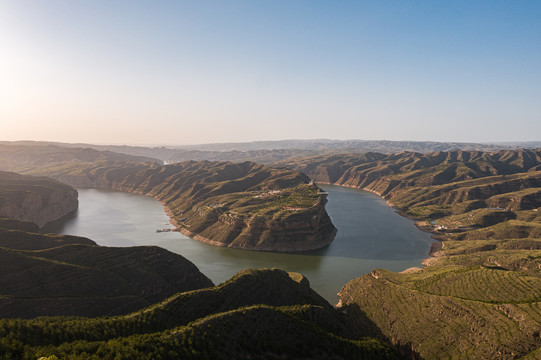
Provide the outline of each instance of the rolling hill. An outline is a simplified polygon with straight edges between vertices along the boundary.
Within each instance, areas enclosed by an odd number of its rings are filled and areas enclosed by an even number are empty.
[[[4,275],[0,280],[0,317],[9,318],[28,318],[47,315],[59,315],[98,316],[122,314],[147,306],[178,292],[212,286],[212,282],[205,276],[190,262],[181,256],[157,247],[137,247],[123,248],[101,247],[89,239],[63,235],[30,233],[18,230],[0,228],[0,270]]]

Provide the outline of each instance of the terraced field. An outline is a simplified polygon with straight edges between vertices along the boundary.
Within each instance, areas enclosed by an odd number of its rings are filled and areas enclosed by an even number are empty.
[[[358,327],[367,322],[363,317],[368,316],[389,340],[404,353],[428,359],[437,358],[478,359],[499,359],[536,358],[541,347],[541,240],[535,238],[505,239],[491,238],[472,240],[452,240],[454,234],[443,235],[445,239],[441,248],[430,261],[430,265],[421,270],[399,274],[383,270],[376,270],[350,282],[343,288],[340,295],[342,308],[353,317],[359,316]],[[467,234],[480,234],[484,229],[464,233]]]
[[[519,303],[528,303],[541,301],[541,278],[533,276],[525,275],[503,269],[499,269],[480,267],[475,267],[457,270],[453,270],[426,278],[422,280],[415,281],[412,289],[431,294],[455,297],[463,299],[497,303],[504,303],[508,302]]]
[[[361,324],[365,315],[376,323],[379,329],[399,348],[408,349],[418,356],[428,359],[443,358],[470,359],[512,359],[529,354],[541,346],[539,335],[541,328],[541,305],[539,301],[539,278],[522,277],[519,285],[513,283],[513,278],[492,273],[488,271],[466,271],[460,270],[450,271],[420,280],[415,280],[415,276],[400,276],[379,270],[350,282],[341,291],[341,308],[353,317],[359,316]],[[522,298],[513,297],[516,288],[522,294]],[[530,297],[531,290],[537,295],[536,300]],[[507,302],[510,296],[513,302]],[[482,284],[478,289],[476,284]]]

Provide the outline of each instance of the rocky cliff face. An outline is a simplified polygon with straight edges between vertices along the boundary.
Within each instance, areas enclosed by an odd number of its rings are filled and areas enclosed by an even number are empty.
[[[303,251],[321,248],[331,243],[336,233],[336,229],[332,223],[324,207],[326,200],[323,198],[309,209],[293,213],[281,219],[274,219],[261,216],[253,216],[247,220],[235,219],[226,214],[207,216],[205,221],[212,224],[198,233],[193,233],[187,228],[180,228],[183,233],[196,239],[213,245],[234,248],[239,248],[251,250],[288,252]]]
[[[48,178],[27,176],[17,174],[8,172],[0,172],[0,217],[9,218],[26,221],[30,221],[42,227],[49,222],[60,218],[77,209],[78,205],[78,195],[76,190],[69,186]]]

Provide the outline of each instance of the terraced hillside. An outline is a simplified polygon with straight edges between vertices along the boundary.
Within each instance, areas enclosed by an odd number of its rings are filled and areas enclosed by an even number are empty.
[[[0,354],[26,359],[55,355],[60,358],[81,359],[146,359],[169,358],[208,359],[275,359],[279,358],[298,359],[388,359],[398,358],[397,354],[382,343],[372,338],[353,339],[343,317],[310,288],[307,280],[299,274],[274,270],[248,270],[240,272],[227,282],[216,287],[180,293],[148,308],[123,316],[91,319],[79,318],[41,318],[29,320],[0,320]]]
[[[275,251],[299,251],[320,248],[329,244],[333,239],[336,231],[325,210],[325,195],[304,175],[288,169],[275,169],[262,165],[248,162],[240,163],[193,161],[163,166],[153,163],[101,160],[109,155],[96,154],[94,150],[86,149],[94,155],[88,159],[80,160],[79,155],[87,150],[62,148],[59,161],[51,160],[57,157],[47,152],[43,166],[38,166],[33,149],[28,156],[34,164],[29,168],[23,160],[20,166],[13,160],[0,160],[0,164],[25,173],[45,175],[76,187],[92,187],[124,191],[152,196],[162,202],[179,230],[195,239],[215,245],[254,250]],[[11,152],[0,149],[0,159],[11,158]],[[73,157],[66,155],[69,150],[73,151]],[[23,157],[24,151],[17,156]]]
[[[296,169],[305,171],[318,181],[366,189],[378,193],[403,214],[417,219],[420,227],[436,233],[442,240],[441,247],[427,263],[431,266],[399,274],[378,270],[351,281],[340,292],[340,307],[352,317],[359,327],[365,326],[367,316],[378,330],[406,355],[421,358],[513,359],[525,356],[535,358],[541,346],[541,220],[539,213],[541,206],[541,150],[519,150],[490,153],[458,151],[428,154],[405,153],[392,155],[372,154],[309,158],[297,161]]]
[[[541,150],[526,150],[522,149],[493,152],[469,151],[459,151],[437,152],[426,154],[410,152],[404,152],[391,155],[379,153],[323,155],[299,159],[281,164],[303,172],[318,182],[371,190],[385,196],[391,192],[406,187],[418,186],[422,187],[436,185],[448,184],[461,181],[500,175],[500,176],[537,171],[541,170]]]
[[[489,250],[473,251],[470,244],[460,244],[472,252],[459,255],[447,255],[421,271],[399,274],[378,270],[351,281],[341,290],[339,306],[353,318],[358,317],[357,326],[363,326],[366,316],[397,346],[423,358],[514,359],[533,354],[541,348],[541,278],[540,274],[541,240],[532,244],[515,245],[511,250],[504,246]]]

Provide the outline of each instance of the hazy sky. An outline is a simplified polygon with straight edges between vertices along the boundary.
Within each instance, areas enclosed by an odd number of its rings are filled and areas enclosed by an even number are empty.
[[[541,0],[396,1],[320,1],[312,0],[186,1],[0,0],[0,140],[45,140],[71,142],[146,144],[183,144],[305,138],[419,140],[475,142],[541,140]]]

